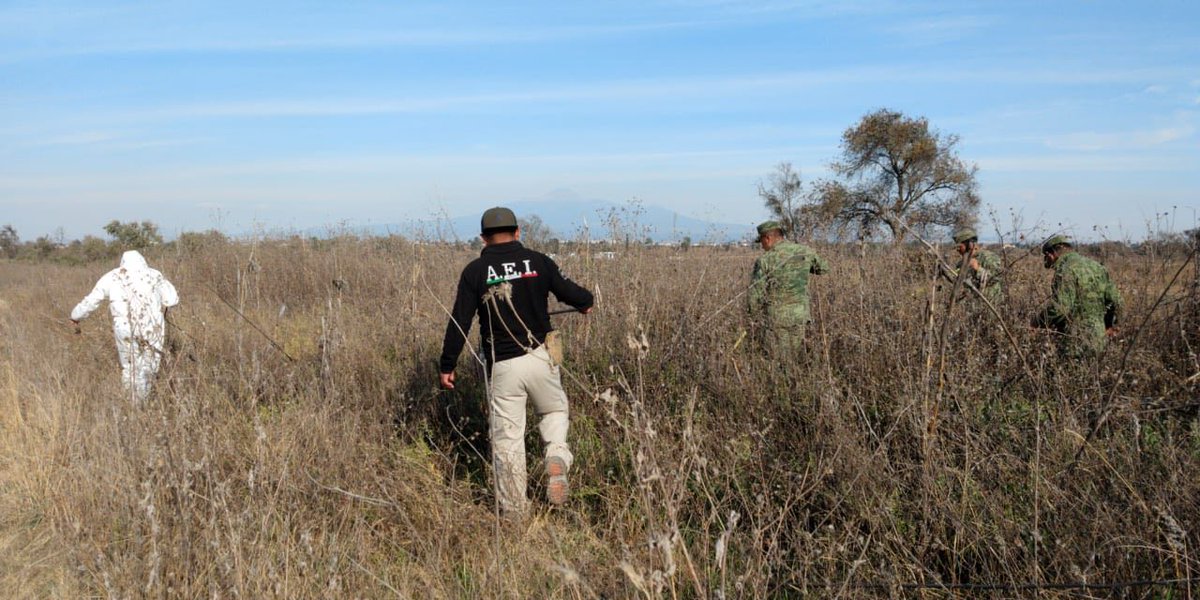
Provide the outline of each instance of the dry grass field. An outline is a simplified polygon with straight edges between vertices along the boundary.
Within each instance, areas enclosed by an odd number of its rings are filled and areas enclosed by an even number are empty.
[[[774,365],[745,333],[744,291],[755,253],[744,249],[619,248],[615,259],[560,257],[565,273],[597,292],[596,313],[555,317],[569,341],[564,381],[572,401],[572,501],[551,511],[534,477],[535,513],[521,525],[497,520],[490,492],[482,374],[464,355],[454,392],[436,390],[436,360],[458,272],[474,254],[468,249],[384,239],[296,239],[149,250],[146,257],[180,289],[171,349],[149,404],[136,409],[122,399],[106,309],[97,313],[73,336],[66,314],[116,260],[73,266],[27,262],[0,262],[0,585],[5,597],[331,598],[525,598],[896,597],[1033,596],[1025,585],[1163,580],[1154,586],[1045,588],[1042,597],[1192,597],[1199,589],[1200,557],[1200,432],[1197,398],[1200,311],[1195,268],[1185,251],[1113,251],[1104,257],[1128,304],[1121,337],[1098,362],[1059,362],[1046,336],[1024,326],[1048,292],[1050,277],[1037,256],[1013,249],[1002,314],[1016,345],[973,297],[949,305],[951,286],[935,282],[933,261],[919,248],[820,246],[835,271],[813,282],[815,320],[800,364]],[[541,472],[536,429],[530,427],[531,473]]]

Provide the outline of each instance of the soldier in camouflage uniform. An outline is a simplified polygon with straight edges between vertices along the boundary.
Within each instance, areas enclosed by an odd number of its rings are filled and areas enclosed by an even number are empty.
[[[961,256],[969,256],[968,266],[970,270],[967,274],[971,283],[994,305],[998,304],[1003,296],[1002,284],[1000,275],[1002,266],[1002,261],[997,255],[979,246],[977,233],[972,229],[966,228],[958,231],[954,234],[953,239],[956,245],[956,252]]]
[[[1075,252],[1068,237],[1056,235],[1047,240],[1042,247],[1045,268],[1054,268],[1051,301],[1032,320],[1033,327],[1055,330],[1061,334],[1060,349],[1065,355],[1077,358],[1097,355],[1104,350],[1108,336],[1113,335],[1120,316],[1123,302],[1120,293],[1112,282],[1105,267],[1099,263]]]
[[[808,282],[810,274],[824,274],[830,269],[811,247],[785,240],[782,225],[775,221],[768,221],[758,225],[759,242],[766,252],[755,261],[748,296],[750,314],[754,317],[763,341],[776,351],[790,353],[801,350],[806,327],[811,320]]]

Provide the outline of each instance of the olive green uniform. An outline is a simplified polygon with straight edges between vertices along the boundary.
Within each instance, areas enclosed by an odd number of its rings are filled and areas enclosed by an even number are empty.
[[[999,303],[1003,296],[1003,292],[1000,274],[1002,267],[1002,262],[999,256],[987,250],[981,249],[976,251],[975,258],[979,266],[979,270],[971,269],[968,275],[973,285],[993,304]]]
[[[808,284],[810,274],[824,274],[830,269],[811,247],[787,241],[781,241],[757,259],[753,268],[751,285],[748,293],[749,309],[766,341],[782,350],[788,351],[800,349],[806,326],[811,320],[811,315]]]
[[[1076,357],[1093,356],[1102,352],[1107,344],[1106,329],[1117,324],[1123,304],[1120,294],[1103,265],[1076,252],[1068,252],[1057,259],[1053,266],[1054,270],[1051,300],[1033,320],[1033,326],[1052,329],[1063,334],[1060,347],[1065,354]]]

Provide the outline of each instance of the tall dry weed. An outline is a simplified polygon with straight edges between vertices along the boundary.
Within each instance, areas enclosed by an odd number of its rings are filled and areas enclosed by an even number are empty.
[[[1194,578],[1200,514],[1200,426],[1195,398],[1200,314],[1194,269],[1167,289],[1185,255],[1116,255],[1105,258],[1129,304],[1124,335],[1099,361],[1077,364],[1059,361],[1048,338],[1023,326],[1048,290],[1049,276],[1036,259],[1010,252],[1002,315],[1019,343],[1016,347],[972,298],[959,298],[948,313],[950,286],[936,282],[934,262],[922,251],[879,247],[823,247],[835,270],[813,282],[815,316],[804,358],[780,365],[758,346],[743,306],[752,252],[698,247],[683,251],[630,246],[608,261],[584,252],[559,258],[565,272],[598,293],[595,315],[556,317],[569,342],[565,384],[572,400],[573,498],[563,510],[541,507],[521,526],[496,520],[492,504],[482,373],[464,356],[457,391],[436,390],[436,357],[459,269],[473,256],[467,248],[348,238],[221,243],[149,257],[178,286],[183,302],[172,313],[171,350],[149,405],[135,409],[122,400],[106,315],[96,315],[73,337],[64,316],[109,265],[0,264],[3,366],[0,370],[0,584],[18,597],[762,597],[891,596],[915,591],[901,586]],[[1180,583],[1126,592],[1190,594],[1193,588]],[[1111,412],[1086,446],[1078,451],[1106,408]],[[1130,328],[1146,321],[1134,347]]]

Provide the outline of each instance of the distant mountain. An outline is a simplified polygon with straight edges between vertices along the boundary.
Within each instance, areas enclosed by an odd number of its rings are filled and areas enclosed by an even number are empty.
[[[754,229],[751,223],[718,223],[695,218],[660,207],[635,203],[620,205],[608,201],[571,198],[564,198],[560,200],[522,201],[501,203],[513,210],[520,219],[536,216],[560,239],[578,239],[586,236],[593,240],[630,238],[639,241],[648,238],[656,242],[680,241],[687,236],[693,243],[737,241],[751,237]],[[365,228],[364,233],[372,235],[396,234],[424,239],[467,240],[477,236],[479,228],[479,213],[445,219],[421,219],[403,223],[373,225]]]

